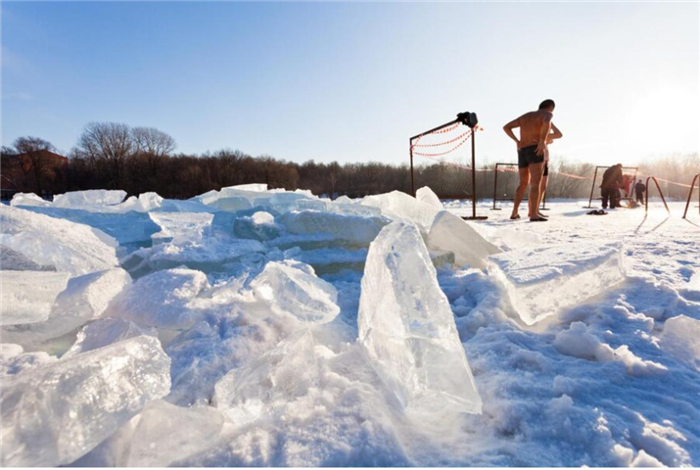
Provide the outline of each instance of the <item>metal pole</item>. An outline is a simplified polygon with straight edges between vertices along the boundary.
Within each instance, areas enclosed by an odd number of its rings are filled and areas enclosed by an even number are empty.
[[[682,219],[686,219],[686,218],[692,197],[692,195],[695,185],[696,181],[700,178],[700,174],[696,174],[693,179],[690,187],[686,205]],[[700,188],[699,190],[699,203],[700,201]]]
[[[496,163],[494,169],[494,194],[493,209],[491,210],[497,210],[496,205],[497,193],[497,189],[498,169],[498,163]]]
[[[477,201],[476,192],[476,181],[475,174],[476,176],[475,165],[475,144],[476,128],[472,128],[471,142],[472,160],[472,180],[473,202],[473,213],[472,217],[476,220],[476,205]]]
[[[413,147],[412,143],[413,139],[409,139],[410,162],[411,180],[411,188],[412,194],[415,199],[416,195],[416,194],[414,182],[414,175],[413,154]]]
[[[597,177],[598,166],[596,166],[594,175],[594,179],[593,181],[589,199],[589,203],[587,208],[591,208],[592,199],[594,190],[595,184]]]
[[[417,135],[413,136],[410,140],[414,140],[418,138],[442,129],[449,126],[461,121],[460,119],[456,119],[449,122]]]
[[[670,214],[670,210],[667,204],[659,184],[657,180],[654,176],[649,176],[646,181],[645,202],[645,217],[647,216],[648,212],[649,185],[649,179],[653,180],[661,197],[665,207],[668,213]]]

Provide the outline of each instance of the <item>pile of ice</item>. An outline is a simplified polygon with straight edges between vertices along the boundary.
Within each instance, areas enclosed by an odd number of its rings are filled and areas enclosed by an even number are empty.
[[[3,465],[150,466],[303,466],[463,464],[476,455],[480,462],[530,463],[511,456],[539,439],[551,423],[564,422],[566,443],[588,443],[577,433],[587,392],[571,385],[562,364],[573,361],[602,367],[618,381],[666,375],[672,381],[668,362],[606,336],[589,323],[573,322],[541,336],[525,327],[565,314],[625,280],[620,244],[578,244],[533,248],[527,243],[501,243],[508,237],[497,227],[486,231],[446,210],[432,191],[422,187],[415,198],[397,191],[356,200],[343,197],[331,202],[304,191],[269,190],[266,185],[243,185],[211,191],[186,201],[165,200],[153,194],[127,198],[120,192],[104,191],[66,194],[50,203],[25,195],[16,195],[11,207],[0,206],[2,309],[0,361]],[[644,325],[646,335],[658,334],[656,351],[665,351],[690,371],[697,371],[696,318],[669,317],[660,334],[636,315],[618,307],[613,313]],[[658,442],[669,433],[640,422],[630,440]],[[647,462],[642,452],[619,446],[626,458],[604,462]],[[531,391],[552,401],[542,410],[517,394]],[[611,441],[601,413],[595,436]],[[584,463],[553,456],[547,462]],[[683,456],[662,461],[688,463]]]

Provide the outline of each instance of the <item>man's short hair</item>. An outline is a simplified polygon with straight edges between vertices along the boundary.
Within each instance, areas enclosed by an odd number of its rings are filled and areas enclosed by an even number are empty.
[[[555,106],[555,102],[551,99],[547,99],[542,102],[541,102],[539,106],[539,110],[541,110],[547,108],[554,108]]]

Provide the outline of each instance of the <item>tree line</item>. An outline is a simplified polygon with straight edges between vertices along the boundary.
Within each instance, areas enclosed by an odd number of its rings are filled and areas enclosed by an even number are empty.
[[[44,150],[55,152],[54,146],[48,141],[34,137],[19,137],[11,147],[2,147],[2,158],[20,154],[26,155],[28,164],[22,167],[36,179],[40,194],[45,187],[54,193],[91,189],[123,189],[131,196],[153,191],[167,198],[186,199],[213,189],[248,183],[266,183],[270,188],[307,189],[318,195],[358,197],[398,190],[411,193],[411,173],[408,164],[394,165],[376,162],[362,163],[319,163],[312,160],[302,163],[290,162],[265,155],[254,157],[238,150],[227,149],[199,154],[176,153],[175,138],[153,127],[131,127],[125,124],[92,122],[85,126],[74,148],[69,152],[67,164],[57,168],[46,159]],[[473,192],[469,169],[438,163],[415,166],[414,187],[429,186],[442,198],[468,198]],[[568,177],[564,174],[591,177],[595,165],[569,162],[562,159],[550,168],[549,198],[588,198],[591,180]],[[640,167],[640,171],[674,181],[685,182],[700,169],[700,158],[696,154],[657,159]],[[484,164],[479,170],[476,190],[479,198],[492,198],[494,194],[494,164]],[[518,180],[517,171],[500,172],[496,193],[498,198],[511,199]],[[688,189],[672,185],[661,186],[668,197],[684,198]]]

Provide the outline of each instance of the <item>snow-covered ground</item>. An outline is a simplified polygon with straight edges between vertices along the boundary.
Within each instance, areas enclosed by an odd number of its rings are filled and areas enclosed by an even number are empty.
[[[508,203],[502,211],[490,211],[486,201],[477,210],[489,220],[463,223],[472,207],[456,200],[441,204],[428,189],[419,191],[417,200],[400,193],[329,202],[304,192],[267,191],[265,185],[249,185],[210,192],[187,201],[164,200],[153,193],[126,200],[121,192],[86,192],[64,196],[52,203],[17,195],[11,206],[0,205],[2,309],[0,359],[2,466],[332,465],[597,466],[700,466],[700,217],[694,203],[688,220],[680,219],[684,203],[670,202],[672,217],[655,201],[646,219],[643,208],[615,210],[604,216],[586,215],[583,201],[549,201],[549,223],[511,222]]]

